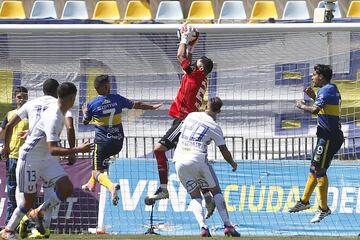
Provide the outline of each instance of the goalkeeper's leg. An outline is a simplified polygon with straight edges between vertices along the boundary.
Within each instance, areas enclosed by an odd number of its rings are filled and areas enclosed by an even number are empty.
[[[180,131],[182,123],[182,120],[178,119],[174,119],[173,123],[171,127],[156,145],[154,149],[154,154],[156,158],[157,162],[158,169],[160,182],[160,186],[154,194],[146,197],[145,200],[145,204],[151,205],[157,200],[168,198],[169,194],[167,189],[168,177],[168,160],[166,156],[166,151],[175,148],[178,141],[180,135]]]
[[[154,194],[150,195],[145,198],[145,203],[146,205],[150,205],[154,204],[156,200],[164,199],[169,197],[169,193],[167,188],[168,178],[168,160],[166,156],[166,154],[167,148],[161,144],[157,144],[154,151],[154,154],[156,158],[159,175],[160,183],[160,187],[158,188]]]

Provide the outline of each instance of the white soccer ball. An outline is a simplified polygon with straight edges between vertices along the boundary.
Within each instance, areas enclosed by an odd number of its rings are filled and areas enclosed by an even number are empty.
[[[190,25],[184,24],[178,29],[177,34],[179,41],[181,40],[181,37],[184,32],[189,31],[189,45],[193,45],[198,39],[200,34],[196,28]]]

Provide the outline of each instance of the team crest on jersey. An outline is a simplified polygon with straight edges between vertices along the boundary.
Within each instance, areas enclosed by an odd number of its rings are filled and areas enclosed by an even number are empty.
[[[104,104],[109,104],[111,102],[107,99],[105,99],[102,103],[102,104],[106,105]]]

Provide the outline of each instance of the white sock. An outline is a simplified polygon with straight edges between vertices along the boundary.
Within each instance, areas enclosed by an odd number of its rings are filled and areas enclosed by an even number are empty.
[[[214,195],[215,204],[221,218],[226,226],[231,226],[231,225],[225,203],[222,193],[218,193]]]
[[[39,206],[38,209],[43,210],[41,211],[47,212],[48,210],[52,210],[51,211],[58,205],[62,202],[58,197],[56,193],[57,192],[52,191],[49,195],[49,198],[47,199],[45,199],[44,203]]]
[[[17,206],[23,205],[22,204],[24,201],[24,193],[22,193],[19,191],[19,187],[17,185],[15,195]]]
[[[192,199],[190,202],[190,208],[192,211],[201,229],[201,227],[203,227],[207,228],[206,224],[205,223],[205,219],[201,202],[202,202],[202,199],[200,198],[195,198],[197,199]]]
[[[44,227],[46,228],[50,228],[51,223],[52,213],[54,208],[48,208],[44,213]],[[51,197],[53,192],[54,192],[54,187],[52,186],[50,187],[43,187],[44,196],[44,200],[45,202],[49,200],[50,200]]]
[[[17,227],[21,220],[27,212],[22,206],[18,206],[14,211],[6,227],[6,229],[10,230],[11,231],[15,231],[16,227]]]
[[[160,184],[160,187],[163,189],[167,189],[167,184]]]

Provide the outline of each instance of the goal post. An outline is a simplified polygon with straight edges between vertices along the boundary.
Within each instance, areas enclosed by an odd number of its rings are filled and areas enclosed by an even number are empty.
[[[360,23],[292,24],[204,24],[194,25],[200,31],[200,38],[194,52],[194,59],[205,55],[214,61],[215,67],[208,79],[207,97],[218,96],[225,102],[223,108],[217,119],[224,132],[226,142],[239,166],[234,174],[214,145],[210,145],[208,155],[220,182],[232,222],[243,235],[329,235],[333,236],[356,235],[360,232],[360,190],[358,182],[360,141]],[[170,126],[172,121],[167,112],[179,86],[182,72],[176,57],[178,40],[176,34],[178,24],[129,24],[125,25],[107,24],[62,24],[23,24],[0,25],[0,86],[4,93],[0,95],[1,118],[14,102],[11,92],[14,87],[21,85],[28,88],[30,99],[42,96],[41,83],[48,78],[74,82],[78,89],[78,97],[72,111],[75,118],[76,135],[79,140],[95,137],[93,128],[81,125],[81,105],[96,95],[93,89],[94,77],[100,74],[111,75],[112,91],[132,99],[153,103],[164,102],[163,107],[157,111],[128,110],[122,113],[125,136],[123,150],[111,161],[109,173],[111,180],[120,184],[119,206],[113,207],[107,191],[99,195],[87,195],[81,192],[81,182],[90,176],[90,172],[80,171],[91,156],[85,156],[87,160],[79,160],[75,167],[83,177],[75,184],[75,195],[71,202],[75,207],[74,211],[63,210],[54,218],[53,227],[70,231],[83,231],[97,226],[98,230],[114,234],[142,234],[149,226],[150,207],[144,205],[144,198],[155,191],[159,185],[156,163],[152,150],[159,139]],[[311,75],[315,63],[331,64],[334,71],[332,82],[336,83],[342,96],[341,121],[346,140],[329,169],[329,206],[334,213],[316,226],[308,224],[317,207],[316,193],[311,199],[312,208],[304,213],[292,214],[286,212],[301,196],[307,178],[312,151],[316,143],[316,117],[299,110],[293,105],[298,98],[312,103],[304,94],[304,88],[311,85]],[[169,189],[171,198],[156,203],[154,210],[154,230],[162,235],[197,235],[199,229],[189,209],[189,197],[176,176],[173,165],[170,161]],[[222,235],[222,222],[216,211],[207,222],[213,235]],[[2,167],[0,197],[5,200],[5,181]],[[91,225],[83,212],[91,214]],[[93,221],[94,215],[98,216],[96,225]],[[94,201],[100,204],[96,210]],[[5,210],[0,217],[3,222]]]

